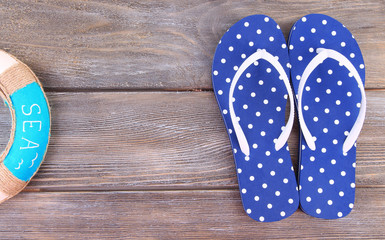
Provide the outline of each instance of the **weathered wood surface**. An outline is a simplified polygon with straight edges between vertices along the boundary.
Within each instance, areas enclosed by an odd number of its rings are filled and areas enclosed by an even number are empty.
[[[198,191],[164,191],[142,192],[93,192],[21,193],[13,199],[0,205],[0,214],[2,219],[0,229],[2,239],[114,239],[122,238],[165,239],[295,239],[301,238],[306,239],[372,239],[385,237],[385,230],[383,222],[385,215],[385,190],[381,188],[358,188],[356,195],[356,203],[352,213],[341,219],[328,221],[311,217],[299,210],[289,218],[276,223],[257,223],[246,215],[243,211],[238,190]]]
[[[49,93],[48,97],[51,103],[53,124],[51,140],[46,159],[40,170],[27,188],[31,190],[101,190],[106,189],[129,190],[137,189],[214,188],[235,188],[237,184],[234,164],[230,144],[214,96],[213,92],[153,93],[120,93]],[[368,186],[385,187],[385,135],[377,133],[385,133],[385,113],[384,109],[385,91],[368,91],[368,111],[365,126],[358,141],[357,174],[357,186]],[[297,156],[298,128],[295,127],[290,143],[293,162],[297,166]],[[10,121],[5,118],[10,114],[6,111],[0,117],[2,125]],[[7,134],[3,134],[3,142],[8,138]]]
[[[287,37],[292,24],[303,15],[311,13],[321,13],[329,15],[344,23],[355,36],[363,52],[367,68],[367,88],[385,88],[385,67],[383,63],[385,58],[385,2],[381,0],[319,1],[292,0],[288,1],[254,1],[189,1],[185,0],[171,1],[110,1],[106,0],[88,1],[53,1],[49,0],[41,1],[17,0],[17,1],[0,1],[0,48],[5,49],[21,59],[35,71],[47,90],[93,89],[211,89],[211,63],[215,48],[220,38],[228,28],[243,17],[254,14],[267,14],[276,20]]]
[[[17,56],[35,71],[47,91],[52,110],[52,136],[46,159],[40,170],[25,191],[0,206],[0,239],[104,239],[133,238],[156,239],[262,239],[275,238],[336,239],[349,238],[366,239],[385,239],[385,64],[385,2],[381,0],[318,1],[292,0],[202,1],[173,0],[165,1],[51,0],[30,1],[26,0],[0,1],[0,47]],[[233,159],[228,138],[211,89],[211,62],[217,42],[230,25],[248,15],[265,14],[275,18],[287,38],[292,24],[302,16],[310,13],[325,13],[343,22],[355,36],[363,52],[366,66],[366,81],[368,109],[365,125],[358,141],[357,166],[357,191],[355,207],[350,215],[341,219],[329,221],[313,218],[298,210],[293,216],[280,222],[264,224],[253,221],[244,213],[238,191]],[[3,106],[0,110],[0,150],[9,139],[10,115]],[[297,123],[289,142],[293,163],[297,165],[298,129]]]

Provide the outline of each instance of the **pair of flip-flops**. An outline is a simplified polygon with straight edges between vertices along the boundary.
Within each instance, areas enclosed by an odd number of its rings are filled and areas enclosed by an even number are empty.
[[[299,203],[304,212],[312,216],[328,219],[342,218],[348,214],[354,206],[355,184],[356,148],[355,143],[363,124],[366,106],[364,87],[365,72],[362,54],[357,43],[351,33],[339,22],[331,17],[319,14],[310,14],[297,21],[291,29],[288,45],[278,25],[271,17],[263,15],[248,16],[235,24],[224,34],[217,47],[213,62],[213,87],[232,145],[241,197],[245,211],[253,219],[263,222],[277,221],[286,218],[297,210]],[[298,184],[294,172],[287,143],[293,124],[295,104],[297,109],[301,132],[300,137],[300,160]],[[285,111],[288,100],[290,104],[290,115],[285,123]]]

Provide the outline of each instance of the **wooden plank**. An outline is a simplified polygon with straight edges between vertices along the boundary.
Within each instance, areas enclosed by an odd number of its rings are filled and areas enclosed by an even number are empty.
[[[385,190],[381,188],[359,188],[357,192],[357,197],[354,209],[349,215],[341,219],[328,221],[308,216],[299,210],[287,219],[273,223],[258,223],[247,216],[243,211],[239,193],[235,190],[203,191],[106,192],[69,192],[47,193],[22,193],[10,200],[0,205],[0,231],[3,239],[101,239],[135,238],[152,239],[299,239],[338,239],[353,238],[366,239],[385,238],[385,229],[382,222],[385,217]]]
[[[154,93],[126,93],[49,93],[48,97],[52,108],[52,136],[45,162],[29,186],[28,190],[96,190],[111,189],[124,190],[141,189],[236,188],[237,184],[234,164],[230,144],[214,96],[212,92]],[[380,133],[385,132],[385,111],[384,107],[385,91],[368,91],[368,111],[365,125],[358,142],[357,186],[385,186],[385,135]],[[297,155],[298,129],[296,125],[289,142],[294,164],[297,165]],[[6,129],[5,124],[10,122],[7,110],[4,108],[0,118],[0,130]],[[0,139],[4,145],[10,133],[2,132]]]
[[[383,63],[385,58],[385,26],[384,1],[379,0],[319,1],[292,0],[282,1],[257,1],[251,0],[239,2],[233,1],[189,1],[185,0],[125,2],[100,0],[94,1],[75,0],[71,1],[39,1],[17,0],[17,1],[0,1],[0,47],[15,55],[31,67],[37,74],[47,89],[163,89],[211,89],[211,63],[216,45],[222,35],[232,24],[246,16],[254,14],[268,14],[280,24],[286,38],[293,23],[305,14],[314,13],[323,13],[338,19],[348,27],[355,36],[361,46],[367,66],[367,88],[385,88],[385,67]]]

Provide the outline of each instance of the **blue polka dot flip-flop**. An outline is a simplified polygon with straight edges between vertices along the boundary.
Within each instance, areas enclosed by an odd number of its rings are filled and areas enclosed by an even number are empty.
[[[253,15],[245,18],[236,23],[224,34],[217,47],[213,61],[212,75],[214,91],[228,132],[234,155],[240,192],[245,212],[253,219],[262,222],[278,221],[291,215],[298,207],[299,201],[297,184],[294,173],[288,147],[286,143],[293,125],[294,115],[294,99],[288,78],[290,67],[288,52],[284,37],[277,23],[268,16],[260,15]],[[290,115],[286,125],[285,123],[285,110],[288,97],[290,102]]]
[[[334,219],[343,217],[350,213],[354,204],[355,188],[356,142],[364,121],[366,106],[364,87],[365,72],[363,58],[357,42],[345,26],[333,18],[320,14],[311,14],[303,17],[295,23],[290,33],[289,46],[290,61],[292,65],[291,73],[293,87],[296,94],[298,115],[301,129],[300,146],[300,172],[299,176],[301,209],[308,214],[315,217],[327,219]]]

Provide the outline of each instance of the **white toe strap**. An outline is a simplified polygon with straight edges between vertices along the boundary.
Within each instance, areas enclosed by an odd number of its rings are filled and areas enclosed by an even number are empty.
[[[264,49],[263,50],[259,50],[248,57],[242,64],[237,71],[232,80],[229,92],[229,110],[231,119],[238,142],[241,150],[246,156],[250,156],[250,148],[248,142],[244,133],[237,119],[236,115],[234,111],[233,102],[233,96],[235,88],[239,79],[246,69],[252,64],[259,59],[263,59],[267,61],[274,66],[280,75],[280,79],[283,80],[289,96],[290,104],[290,113],[288,121],[286,125],[275,144],[275,148],[277,151],[283,147],[287,141],[289,137],[294,121],[294,98],[291,89],[289,80],[287,75],[284,69],[277,59],[272,55]]]
[[[316,150],[315,142],[304,120],[302,110],[302,97],[304,88],[307,80],[310,75],[316,67],[322,63],[325,59],[330,58],[338,61],[340,65],[346,67],[357,82],[361,93],[361,105],[358,117],[345,141],[343,145],[343,152],[345,153],[351,149],[357,139],[360,132],[362,128],[365,116],[366,110],[366,98],[362,79],[361,78],[353,64],[342,54],[334,50],[330,49],[318,48],[317,51],[318,54],[311,60],[305,69],[303,73],[299,84],[298,93],[298,109],[299,121],[302,132],[303,135],[307,144],[311,150]]]

